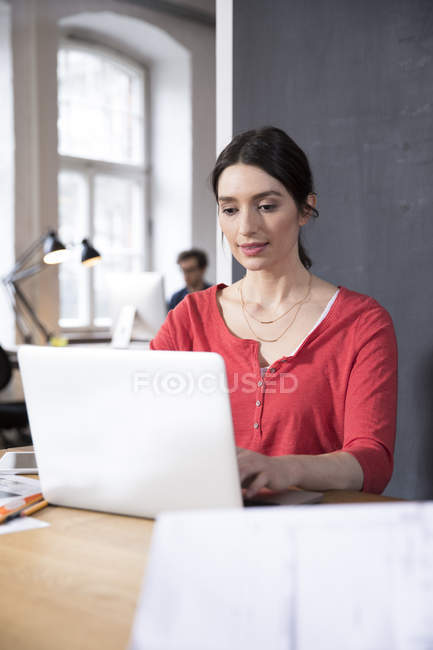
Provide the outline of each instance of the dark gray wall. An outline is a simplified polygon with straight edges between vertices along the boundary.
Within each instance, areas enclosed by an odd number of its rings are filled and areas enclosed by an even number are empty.
[[[307,248],[313,260],[313,272],[323,278],[376,298],[392,314],[399,345],[399,390],[397,442],[394,476],[385,494],[410,498],[433,498],[433,149],[433,2],[429,0],[318,0],[309,3],[302,0],[234,0],[234,133],[268,123],[283,128],[305,151],[313,168],[320,218],[303,229]],[[234,281],[241,276],[242,267],[234,263]]]

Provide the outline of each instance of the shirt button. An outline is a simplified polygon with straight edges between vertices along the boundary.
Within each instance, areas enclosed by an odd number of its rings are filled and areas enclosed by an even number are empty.
[[[263,381],[261,380],[259,380],[257,385],[260,387],[263,385]]]
[[[260,426],[259,425],[256,421],[253,426],[254,426],[254,429],[256,429]]]
[[[257,400],[256,402],[256,406],[260,406],[261,403],[260,400]]]
[[[268,370],[272,373],[275,373],[276,371],[277,370],[273,367]]]

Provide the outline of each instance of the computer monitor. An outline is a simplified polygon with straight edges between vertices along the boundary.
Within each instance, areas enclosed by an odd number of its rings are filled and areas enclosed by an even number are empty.
[[[135,306],[135,318],[131,337],[136,340],[150,340],[155,336],[164,321],[167,314],[167,309],[164,291],[164,283],[163,276],[157,272],[106,272],[107,287],[109,296],[110,314],[112,321],[112,330],[113,332],[124,306]]]

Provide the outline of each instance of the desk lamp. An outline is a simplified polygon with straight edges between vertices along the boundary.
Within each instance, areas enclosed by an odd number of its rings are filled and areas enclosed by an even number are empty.
[[[26,319],[30,320],[33,326],[41,332],[46,342],[51,342],[53,336],[41,322],[29,300],[23,293],[19,285],[22,280],[35,275],[44,269],[46,265],[52,265],[64,262],[70,256],[70,251],[58,238],[55,230],[50,229],[27,248],[17,261],[9,273],[1,279],[7,291],[15,315],[18,329],[25,343],[33,343],[33,335]],[[93,247],[88,239],[82,239],[81,263],[88,267],[93,266],[102,258],[97,250]],[[30,264],[31,259],[41,248],[43,252],[42,259]]]

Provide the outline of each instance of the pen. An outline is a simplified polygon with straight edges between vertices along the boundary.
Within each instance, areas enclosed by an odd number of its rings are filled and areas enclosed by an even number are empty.
[[[21,511],[20,516],[27,516],[31,515],[47,506],[48,504],[47,500],[43,500],[33,505],[32,506]]]
[[[14,509],[2,516],[0,516],[0,524],[2,524],[17,516],[20,516],[21,512],[29,507],[36,502],[40,502],[42,498],[42,494],[38,493],[32,497],[28,498],[26,503],[24,503],[19,507]]]

